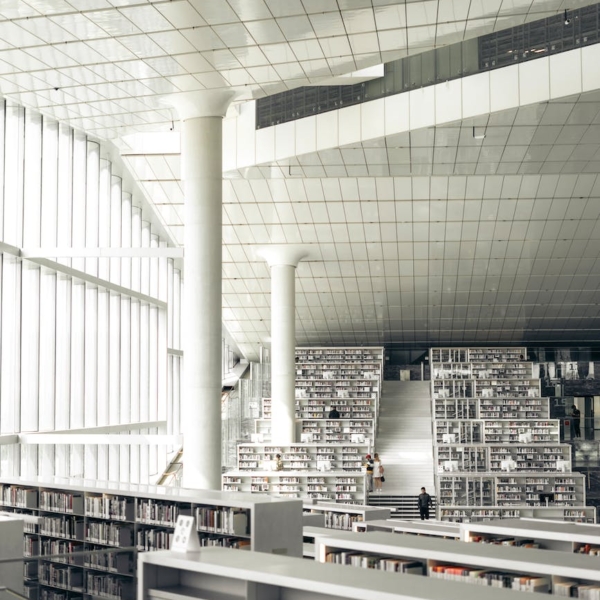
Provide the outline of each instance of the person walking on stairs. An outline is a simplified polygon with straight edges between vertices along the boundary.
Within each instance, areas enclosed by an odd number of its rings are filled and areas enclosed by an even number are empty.
[[[580,422],[581,416],[581,412],[576,405],[573,405],[571,414],[572,424],[572,428],[571,434],[572,432],[572,438],[581,438]]]
[[[422,486],[420,495],[418,497],[418,504],[420,515],[421,520],[429,519],[429,510],[432,505],[432,500],[430,495],[426,492],[426,488]]]

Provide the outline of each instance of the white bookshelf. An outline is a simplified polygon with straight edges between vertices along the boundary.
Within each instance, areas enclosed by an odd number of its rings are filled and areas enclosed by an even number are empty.
[[[286,498],[311,499],[343,503],[366,504],[367,497],[366,476],[363,472],[323,471],[310,470],[296,471],[292,470],[286,471],[257,470],[255,471],[239,470],[228,472],[222,475],[222,486],[224,491],[243,492],[247,493],[268,495]]]
[[[313,504],[304,504],[303,508],[305,513],[322,514],[324,517],[324,528],[352,531],[353,524],[389,518],[391,513],[390,509],[383,508],[365,505],[348,505],[336,503],[331,503],[320,502]]]
[[[459,525],[462,541],[486,544],[493,544],[522,543],[530,540],[539,545],[539,549],[544,549],[574,553],[600,555],[600,525],[558,522],[530,519],[509,519],[500,521],[473,523],[463,523]]]
[[[571,475],[571,450],[569,445],[560,443],[560,427],[558,419],[549,419],[549,399],[541,397],[539,367],[526,359],[526,348],[431,348],[430,353],[432,379],[431,384],[434,420],[434,445],[438,474],[436,480],[437,516],[445,520],[479,520],[544,515],[569,520],[593,518],[592,511],[585,508],[585,489],[580,475],[572,474],[569,485],[557,483]],[[541,493],[552,495],[548,506],[540,506]]]
[[[458,380],[463,379],[472,380],[525,380],[534,378],[534,365],[530,362],[512,361],[514,362],[504,361],[502,362],[487,361],[483,362],[436,362],[433,367],[432,378],[436,380]]]
[[[441,420],[470,419],[536,419],[540,420],[549,418],[549,398],[544,398],[435,398],[434,403],[434,410],[435,418]]]
[[[546,420],[483,420],[483,442],[488,444],[497,443],[534,443],[538,442],[543,443],[560,443],[560,431],[558,419]]]
[[[484,419],[535,419],[540,420],[549,418],[549,398],[527,398],[483,398],[477,399],[477,418]]]
[[[384,358],[384,351],[382,347],[302,347],[295,350],[296,408],[296,416],[300,419],[326,419],[331,408],[336,407],[340,413],[342,419],[372,419],[377,420],[379,400],[383,378]],[[270,419],[271,411],[271,399],[267,398],[263,400],[263,418]]]
[[[326,444],[351,443],[357,439],[372,444],[374,439],[374,419],[343,419],[296,419],[296,439]],[[271,442],[271,419],[255,419],[255,433],[260,435],[262,442]]]
[[[428,536],[397,536],[382,532],[355,533],[351,532],[337,532],[331,535],[315,537],[316,559],[320,562],[335,562],[345,564],[356,564],[358,555],[366,556],[370,565],[375,565],[381,560],[397,559],[416,562],[422,565],[422,572],[430,577],[463,581],[469,584],[511,586],[513,590],[525,586],[528,591],[547,591],[561,596],[567,581],[575,587],[600,583],[600,570],[598,566],[597,557],[563,553],[552,553],[536,549],[482,544],[467,544],[461,541]],[[475,572],[487,571],[490,575],[489,579]],[[491,575],[498,572],[502,575],[500,579]]]
[[[492,506],[505,507],[516,510],[528,507],[540,507],[547,508],[543,494],[553,494],[553,499],[549,502],[552,508],[567,509],[585,507],[585,476],[578,473],[506,473],[501,475],[496,473],[486,473],[482,474],[438,474],[438,506],[442,509],[449,506],[455,507],[459,506],[484,507]],[[523,516],[515,513],[516,517]]]
[[[540,379],[466,379],[432,379],[434,398],[472,398],[477,397],[495,399],[540,398]]]
[[[483,442],[483,422],[479,420],[434,420],[435,444],[451,444],[455,443],[464,444],[479,444]]]
[[[390,533],[394,533],[414,535],[420,535],[453,539],[461,539],[461,532],[459,524],[445,522],[429,521],[402,521],[394,519],[387,519],[353,523],[352,532],[361,533],[372,531],[381,531]]]
[[[457,363],[476,362],[484,363],[493,362],[503,362],[524,361],[527,355],[527,349],[524,347],[482,347],[480,348],[433,348],[431,351],[431,361],[436,363],[459,362]]]
[[[38,600],[72,600],[84,594],[116,600],[132,600],[135,592],[135,560],[136,554],[170,547],[178,514],[195,515],[199,543],[203,546],[219,545],[271,553],[285,553],[295,557],[302,555],[302,503],[298,501],[214,491],[127,484],[80,481],[60,478],[27,480],[15,478],[1,478],[0,489],[3,510],[26,510],[39,517],[39,531],[21,536],[20,551],[29,546],[38,551],[41,556],[35,567],[40,581]],[[57,560],[52,555],[72,552],[74,558]]]
[[[23,541],[24,527],[24,521],[17,516],[13,516],[0,515],[0,597],[3,600],[14,598],[1,588],[5,587],[18,594],[24,594],[24,575],[27,571],[26,567],[27,563],[24,559],[24,545]]]
[[[336,398],[326,397],[312,398],[304,397],[296,398],[295,404],[296,416],[297,419],[317,419],[322,420],[328,417],[330,410],[335,407],[340,414],[340,419],[376,419],[378,407],[378,395],[377,397],[351,398]],[[263,398],[262,405],[263,419],[271,419],[271,398]]]
[[[560,429],[558,419],[530,420],[523,419],[519,420],[484,420],[475,419],[471,420],[435,420],[436,444],[453,443],[478,444],[511,443],[551,443],[558,444],[560,440]]]
[[[451,472],[455,471],[462,472],[567,472],[571,472],[571,446],[567,444],[538,444],[467,445],[463,444],[448,445],[443,443],[435,447],[435,454],[438,473]]]
[[[267,562],[257,554],[217,548],[210,548],[197,553],[156,552],[141,555],[139,565],[140,577],[139,600],[298,600],[306,598],[313,600],[411,600],[440,600],[481,600],[481,588],[463,583],[451,583],[423,577],[404,577],[399,573],[355,569],[282,556],[271,556]],[[486,593],[486,600],[526,600],[524,593],[500,589],[490,588]]]
[[[303,443],[286,445],[274,444],[245,443],[238,445],[238,470],[245,471],[269,470],[273,468],[276,455],[280,453],[284,471],[317,471],[320,465],[331,470],[352,473],[361,473],[365,456],[370,453],[371,444],[367,443],[359,444],[348,443],[340,444],[325,444]]]
[[[455,506],[444,506],[440,511],[440,518],[445,522],[454,522],[458,523],[469,522],[482,522],[521,518],[536,519],[547,519],[577,523],[596,523],[596,508],[589,506],[580,506],[569,508],[564,508],[551,506],[545,507],[540,506],[536,507],[520,506],[509,507],[501,506],[470,507],[462,505]]]

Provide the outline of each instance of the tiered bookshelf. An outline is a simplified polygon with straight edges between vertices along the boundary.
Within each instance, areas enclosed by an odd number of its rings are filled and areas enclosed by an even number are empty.
[[[449,399],[441,398],[436,398],[434,402],[435,418],[439,420],[474,419],[549,419],[549,398],[453,398]]]
[[[222,490],[236,491],[345,503],[366,504],[367,496],[363,466],[366,454],[372,453],[383,374],[384,353],[381,347],[347,347],[341,348],[305,347],[296,349],[296,439],[300,443],[284,446],[271,444],[271,398],[262,398],[262,419],[256,420],[253,442],[238,444],[237,469],[222,475]],[[282,471],[274,471],[276,454],[281,454]],[[340,414],[338,419],[329,418],[329,413],[335,407]]]
[[[290,445],[286,445],[250,443],[250,444],[238,444],[238,467],[239,471],[270,470],[274,467],[274,462],[277,454],[281,455],[284,471],[317,471],[321,466],[326,470],[348,472],[361,472],[365,456],[369,453],[371,448],[370,444],[354,444],[350,443],[342,444],[333,443],[327,444],[302,443]]]
[[[463,474],[438,474],[438,504],[441,519],[453,521],[471,520],[475,521],[500,518],[517,518],[528,517],[557,519],[576,522],[595,522],[595,508],[585,506],[585,476],[577,473],[507,473],[502,475],[488,473],[479,475]]]
[[[296,439],[307,442],[334,444],[346,442],[360,441],[360,440],[373,443],[374,437],[374,419],[370,418],[366,419],[297,419],[296,424]],[[271,442],[271,419],[256,419],[255,424],[255,433],[259,434],[263,442]]]
[[[322,420],[327,418],[330,410],[334,407],[340,412],[340,420],[342,421],[349,419],[355,420],[360,419],[375,419],[377,411],[378,397],[358,398],[348,398],[338,399],[322,397],[296,397],[296,418],[304,420]],[[263,410],[263,419],[271,419],[271,398],[264,398],[262,402]]]
[[[230,471],[222,476],[222,486],[225,491],[245,492],[249,493],[271,495],[287,498],[294,498],[322,500],[333,502],[349,503],[362,505],[366,503],[366,476],[362,472],[320,471],[242,471]]]
[[[282,552],[295,556],[302,556],[302,503],[297,501],[209,491],[109,483],[91,486],[83,482],[59,479],[34,481],[3,478],[0,486],[1,510],[27,510],[29,515],[39,515],[39,531],[28,529],[20,543],[20,549],[31,556],[41,556],[39,560],[25,561],[26,580],[38,576],[39,591],[32,585],[27,586],[31,600],[77,600],[84,595],[116,600],[133,600],[135,593],[135,563],[138,552],[166,549],[170,546],[178,514],[195,515],[200,545],[250,549],[263,552]],[[56,557],[52,555],[66,553],[74,555],[69,557]]]
[[[435,450],[437,468],[439,473],[455,471],[462,472],[501,472],[509,470],[516,472],[570,472],[571,466],[571,447],[567,444],[524,444],[480,445],[446,444],[437,446]]]
[[[549,418],[549,399],[541,397],[538,366],[526,360],[526,348],[514,348],[433,348],[430,352],[434,422],[434,442],[438,475],[436,480],[439,519],[455,521],[536,516],[574,520],[595,521],[593,510],[586,508],[583,476],[571,473],[571,450],[569,445],[560,443],[559,420]]]
[[[296,416],[300,419],[325,419],[333,406],[337,407],[342,420],[349,419],[356,420],[377,419],[379,400],[383,378],[384,352],[382,347],[304,347],[296,349],[295,355],[296,359]],[[270,399],[263,399],[263,418],[270,419]]]

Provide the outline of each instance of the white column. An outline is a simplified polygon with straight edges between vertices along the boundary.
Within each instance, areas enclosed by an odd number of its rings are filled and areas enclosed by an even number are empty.
[[[232,91],[215,90],[191,92],[169,96],[168,101],[174,105],[182,122],[181,154],[182,160],[181,169],[185,200],[185,239],[183,317],[182,323],[184,360],[184,377],[181,402],[181,415],[184,450],[183,487],[204,489],[221,489],[221,400],[222,278],[222,119],[234,95]]]
[[[295,271],[299,261],[307,255],[306,251],[296,246],[273,246],[258,250],[258,254],[267,260],[271,270],[271,411],[271,439],[274,444],[294,444],[295,440]]]

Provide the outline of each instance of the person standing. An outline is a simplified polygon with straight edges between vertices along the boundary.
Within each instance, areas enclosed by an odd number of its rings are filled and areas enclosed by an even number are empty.
[[[430,495],[426,492],[426,488],[422,486],[420,495],[418,497],[418,504],[420,515],[421,520],[429,519],[429,510],[432,505],[432,500]]]
[[[284,466],[281,456],[281,454],[276,454],[275,466],[275,470],[278,471],[279,471],[283,470]]]
[[[337,410],[335,406],[332,406],[328,416],[329,419],[338,419],[340,418],[340,414],[338,410]]]
[[[384,468],[378,454],[375,452],[373,463],[373,478],[375,490],[380,493],[382,488],[382,483]]]
[[[580,424],[581,412],[576,405],[572,405],[572,410],[571,414],[572,420],[572,432],[574,438],[581,438]]]
[[[370,454],[367,454],[365,458],[365,470],[367,477],[367,484],[368,492],[371,493],[373,492],[373,478],[374,462],[372,459]]]

